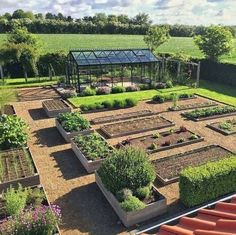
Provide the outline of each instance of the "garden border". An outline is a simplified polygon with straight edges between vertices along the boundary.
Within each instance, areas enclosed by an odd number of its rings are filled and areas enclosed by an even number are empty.
[[[229,156],[230,154],[234,154],[235,153],[229,150],[228,149],[216,144],[211,144],[213,145],[210,145],[202,147],[195,149],[189,150],[191,151],[184,152],[177,154],[172,155],[158,159],[151,161],[152,165],[155,162],[163,161],[167,159],[169,159],[175,157],[183,156],[188,155],[194,153],[201,152],[202,150],[211,148],[215,147],[219,147],[223,149],[228,152],[229,152]],[[170,179],[165,179],[157,173],[156,174],[156,178],[165,186],[179,181],[179,176],[173,177]]]
[[[115,138],[122,137],[124,136],[137,134],[146,132],[150,131],[163,129],[166,128],[175,126],[175,123],[158,114],[159,115],[155,115],[158,116],[165,121],[166,121],[170,124],[167,125],[167,124],[160,127],[156,127],[148,128],[141,130],[129,131],[129,132],[127,131],[121,134],[111,134],[105,130],[105,127],[109,125],[119,124],[122,123],[127,122],[127,121],[112,123],[114,124],[103,125],[105,126],[100,127],[100,130],[109,138]],[[132,120],[132,121],[141,120],[139,119],[144,119],[147,117],[142,117],[144,118],[140,118]],[[154,116],[149,116],[151,117],[155,116],[153,115]],[[130,119],[129,121],[131,121]]]
[[[65,140],[66,142],[70,143],[72,138],[73,138],[78,135],[85,135],[93,132],[94,131],[90,128],[91,129],[88,129],[81,131],[66,132],[62,126],[56,118],[55,121],[57,129],[62,136]]]
[[[162,214],[166,212],[167,210],[167,201],[165,197],[160,193],[154,185],[153,184],[153,188],[161,197],[161,199],[157,201],[147,205],[146,207],[140,210],[129,212],[125,212],[121,207],[118,201],[113,194],[106,189],[100,177],[96,170],[95,175],[96,183],[97,185],[100,189],[107,200],[122,222],[126,227],[129,227],[135,224],[146,221],[147,220]]]
[[[49,101],[50,100],[53,101],[54,99],[47,99],[49,100],[44,100],[42,103],[42,106],[48,117],[53,118],[57,117],[59,115],[57,114],[63,113],[72,112],[72,110],[70,106],[62,99],[59,99],[60,101],[64,103],[66,107],[62,109],[58,110],[54,110],[52,111],[48,110],[45,104],[45,101]]]
[[[205,105],[203,106],[186,108],[177,110],[172,110],[170,106],[168,109],[168,111],[173,112],[177,112],[180,111],[178,112],[182,111],[195,109],[199,109],[203,108],[212,107],[218,106],[220,105],[216,103],[212,103],[212,104]],[[205,103],[207,103],[206,101]],[[196,104],[198,104],[197,102]]]
[[[33,159],[32,154],[29,148],[27,147],[28,148],[24,148],[28,151],[30,158],[31,156],[32,164],[32,165],[34,169],[34,175],[23,178],[20,178],[13,180],[1,183],[0,184],[0,192],[4,191],[5,190],[10,187],[11,184],[13,188],[14,187],[18,186],[19,182],[23,187],[29,187],[33,186],[40,185],[40,179],[37,167]],[[17,148],[14,150],[18,149],[22,149],[20,148]],[[7,150],[6,150],[4,151],[9,151]]]

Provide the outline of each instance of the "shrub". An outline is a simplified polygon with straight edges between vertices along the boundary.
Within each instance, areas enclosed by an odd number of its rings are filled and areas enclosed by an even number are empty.
[[[98,109],[104,109],[106,107],[101,103],[95,103],[96,107],[96,109],[100,110]]]
[[[169,94],[160,94],[153,97],[152,100],[156,102],[161,103],[169,101],[181,99],[194,97],[194,94],[182,93],[171,93]]]
[[[110,156],[113,151],[111,147],[108,145],[106,141],[104,141],[102,137],[95,133],[91,133],[93,134],[85,135],[79,135],[74,138],[74,141],[75,143],[83,154],[87,157],[88,160],[93,160],[105,158],[109,156]]]
[[[120,86],[115,86],[117,87],[113,87],[111,92],[115,94],[116,93],[122,93],[126,91],[126,89],[124,87]]]
[[[141,187],[136,190],[135,194],[138,198],[142,200],[149,197],[151,193],[151,187],[149,186],[145,186],[147,187]]]
[[[96,90],[96,94],[99,95],[106,95],[111,93],[111,88],[109,87],[98,87]]]
[[[126,107],[132,107],[137,105],[138,101],[136,99],[132,98],[127,98],[125,99],[126,105]]]
[[[105,106],[104,107],[109,109],[113,108],[114,104],[114,101],[112,100],[108,100],[101,103]]]
[[[138,86],[140,90],[146,90],[153,89],[151,88],[153,87],[148,84],[139,84]]]
[[[180,175],[180,185],[179,183],[180,191],[180,199],[186,206],[190,207],[198,205],[207,202],[216,198],[236,191],[236,157],[234,156],[215,162],[212,162],[201,166],[195,167],[190,167],[182,171]]]
[[[114,108],[125,108],[126,106],[126,101],[124,100],[114,100]]]
[[[121,190],[116,193],[116,197],[120,203],[121,202],[122,202],[128,198],[128,197],[133,195],[133,192],[129,189],[125,188]]]
[[[86,87],[84,91],[82,92],[82,96],[92,96],[96,95],[96,90],[94,89],[89,88],[91,87]]]
[[[62,126],[65,131],[69,132],[78,131],[82,131],[90,128],[90,125],[88,119],[87,121],[84,117],[83,118],[79,112],[74,112],[76,113],[61,113],[59,114],[57,119],[58,121]]]
[[[167,83],[160,82],[156,84],[156,89],[165,89],[167,87],[166,84]]]
[[[18,186],[20,187],[16,190],[10,186],[11,187],[7,189],[6,193],[3,194],[3,198],[5,201],[6,211],[7,215],[13,216],[14,215],[18,215],[22,212],[26,205],[27,199],[28,194],[26,189],[23,189],[21,185]]]
[[[44,192],[39,188],[27,188],[27,204],[33,205],[35,207],[39,206],[44,202],[42,201],[46,200]]]
[[[141,89],[137,86],[135,85],[131,85],[126,87],[126,91],[129,92],[139,91]]]
[[[172,88],[173,86],[173,84],[171,80],[167,80],[169,81],[166,81],[166,87],[168,88]]]
[[[121,149],[115,152],[113,156],[106,159],[105,160],[101,167],[98,171],[99,176],[100,176],[103,183],[107,189],[115,195],[119,191],[125,188],[130,188],[133,192],[140,187],[144,187],[151,184],[155,179],[155,171],[153,167],[149,161],[147,156],[145,152],[138,149],[128,147],[128,148]]]
[[[1,116],[0,117],[0,149],[4,149],[3,150],[11,148],[15,148],[23,146],[27,143],[28,135],[26,131],[27,131],[27,126],[25,122],[20,118],[15,116],[11,116],[3,115]]]
[[[129,196],[127,199],[120,203],[121,207],[124,211],[129,212],[133,211],[140,210],[146,207],[146,205],[136,197],[134,196]]]
[[[72,97],[77,97],[77,94],[75,90],[71,89],[66,89],[68,90],[64,89],[66,90],[61,91],[60,94],[63,99],[74,98]]]

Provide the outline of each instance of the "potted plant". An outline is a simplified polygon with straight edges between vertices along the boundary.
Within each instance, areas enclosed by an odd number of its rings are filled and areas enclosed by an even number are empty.
[[[133,225],[144,221],[164,213],[166,210],[166,199],[161,195],[153,184],[155,177],[155,171],[148,159],[146,153],[138,149],[129,147],[116,151],[113,155],[105,160],[98,171],[95,174],[97,184],[125,226],[129,227]]]
[[[69,142],[72,140],[70,139],[80,134],[87,134],[92,132],[90,124],[88,120],[81,116],[82,115],[78,112],[74,112],[76,113],[60,113],[56,119],[56,126],[58,130],[66,141]]]

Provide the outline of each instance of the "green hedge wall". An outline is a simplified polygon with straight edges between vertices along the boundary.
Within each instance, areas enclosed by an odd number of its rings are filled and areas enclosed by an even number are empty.
[[[229,85],[233,85],[236,86],[236,65],[232,64],[223,63],[219,63],[207,60],[202,60],[201,63],[201,68],[200,79],[207,80],[211,81],[225,84]]]
[[[219,197],[236,191],[236,156],[233,156],[216,162],[212,162],[198,167],[191,167],[186,169],[181,172],[180,177],[179,190],[180,188],[180,200],[188,207],[192,207],[209,201],[215,199]]]

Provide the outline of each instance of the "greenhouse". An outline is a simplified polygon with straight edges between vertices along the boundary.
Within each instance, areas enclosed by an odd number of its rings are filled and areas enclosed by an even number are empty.
[[[68,55],[67,68],[67,84],[76,87],[77,91],[80,92],[88,86],[95,88],[103,86],[108,86],[112,87],[118,85],[125,86],[129,86],[133,84],[150,84],[158,80],[162,60],[158,58],[148,49],[117,49],[113,50],[71,50]]]

